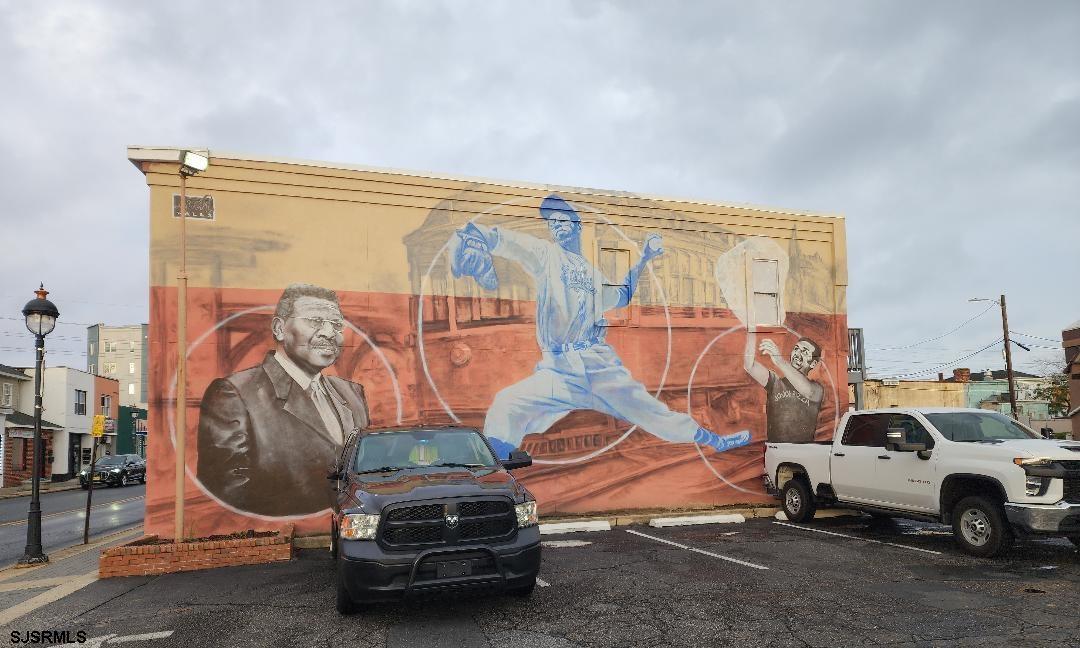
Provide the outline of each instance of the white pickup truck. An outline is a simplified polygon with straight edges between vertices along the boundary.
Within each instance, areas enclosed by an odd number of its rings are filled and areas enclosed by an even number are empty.
[[[766,486],[781,497],[784,512],[792,522],[810,521],[818,505],[835,505],[857,509],[876,516],[906,517],[950,524],[960,547],[970,554],[987,557],[1001,553],[1011,545],[1016,534],[1043,534],[1064,536],[1080,547],[1080,442],[1045,439],[1004,415],[987,410],[948,408],[897,408],[849,412],[843,417],[831,443],[766,443]]]

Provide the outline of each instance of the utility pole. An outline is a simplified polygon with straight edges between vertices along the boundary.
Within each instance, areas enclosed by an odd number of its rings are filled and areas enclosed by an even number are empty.
[[[1006,299],[1004,294],[1001,294],[999,302],[1001,309],[1005,354],[1006,368],[1008,383],[1012,419],[1018,420],[1018,412],[1017,408],[1014,376],[1012,362],[1008,323],[1007,316]]]

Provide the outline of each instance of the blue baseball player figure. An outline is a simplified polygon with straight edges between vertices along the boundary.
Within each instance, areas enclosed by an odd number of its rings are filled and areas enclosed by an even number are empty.
[[[677,443],[695,442],[723,451],[750,443],[749,431],[722,436],[705,429],[685,413],[676,412],[650,394],[622,364],[616,352],[604,340],[606,329],[604,312],[628,305],[647,262],[663,253],[660,235],[650,234],[645,241],[641,258],[629,271],[621,285],[608,285],[602,273],[581,255],[581,220],[574,208],[555,193],[544,199],[539,209],[549,228],[552,242],[519,232],[470,224],[458,231],[452,246],[452,270],[455,276],[472,276],[487,290],[498,286],[492,255],[515,261],[534,278],[537,287],[536,336],[544,355],[532,375],[498,392],[485,418],[484,432],[502,459],[509,456],[527,434],[541,433],[573,410],[594,410],[625,420],[660,438]]]

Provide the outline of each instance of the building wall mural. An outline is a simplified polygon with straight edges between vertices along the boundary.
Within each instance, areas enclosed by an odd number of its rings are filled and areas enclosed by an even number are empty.
[[[330,495],[326,472],[349,433],[379,426],[458,424],[482,429],[501,455],[520,447],[534,456],[534,466],[518,472],[546,514],[769,501],[761,484],[763,442],[829,439],[838,414],[846,410],[843,225],[839,219],[559,188],[510,186],[336,167],[211,156],[211,168],[188,183],[192,195],[213,195],[214,212],[188,221],[187,510],[191,536],[293,521],[300,532],[326,532]],[[176,165],[133,156],[151,187],[150,429],[169,432],[150,446],[146,532],[171,535],[173,502],[177,222],[172,210]]]

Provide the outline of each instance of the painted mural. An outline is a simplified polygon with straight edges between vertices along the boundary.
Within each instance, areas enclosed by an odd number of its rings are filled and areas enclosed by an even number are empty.
[[[825,247],[785,224],[761,236],[680,212],[667,203],[625,195],[600,203],[566,191],[500,195],[487,185],[472,184],[432,197],[419,218],[390,218],[371,205],[329,205],[274,196],[241,199],[224,190],[215,194],[215,219],[189,226],[189,264],[199,267],[189,294],[187,510],[193,536],[292,520],[300,532],[325,532],[331,495],[326,475],[349,433],[390,426],[456,424],[480,428],[503,457],[517,447],[533,455],[534,465],[517,473],[536,496],[543,514],[770,501],[761,485],[763,442],[826,439],[846,405],[846,321],[833,293],[835,269],[822,257]],[[176,294],[168,276],[176,257],[168,236],[152,233],[151,428],[169,430],[169,439],[151,446],[146,532],[171,535],[173,418]],[[324,229],[292,238],[289,227]],[[151,217],[161,233],[173,219]],[[304,217],[286,218],[292,207],[304,209]],[[151,202],[166,209],[168,194]]]

